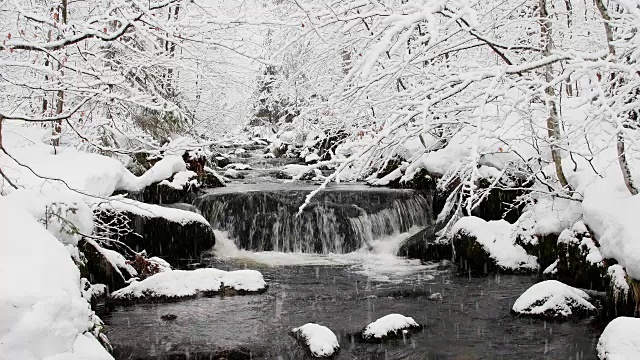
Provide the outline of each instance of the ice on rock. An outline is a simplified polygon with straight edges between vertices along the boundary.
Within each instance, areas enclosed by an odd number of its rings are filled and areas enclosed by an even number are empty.
[[[139,282],[133,282],[128,286],[112,293],[111,298],[117,301],[142,301],[167,300],[193,297],[201,293],[217,293],[225,289],[231,290],[240,293],[251,293],[264,291],[267,285],[260,272],[253,270],[246,270],[226,271],[213,268],[206,268],[189,271],[185,270],[176,270],[160,272]]]
[[[522,315],[534,316],[558,319],[564,319],[572,316],[589,313],[597,309],[589,302],[590,297],[583,291],[572,287],[555,280],[548,280],[536,284],[532,286],[527,290],[517,299],[512,308],[512,312]]]
[[[421,327],[413,318],[398,314],[390,314],[380,318],[366,326],[362,332],[362,338],[366,341],[379,341],[391,338],[400,337],[412,330],[420,329]]]
[[[597,351],[599,359],[604,360],[625,360],[640,359],[640,338],[638,335],[640,332],[640,318],[618,317],[610,322],[606,327],[600,337],[597,346]]]
[[[315,323],[308,323],[292,330],[292,333],[294,337],[304,343],[308,347],[311,354],[316,357],[330,357],[338,351],[340,347],[337,337],[329,328]]]

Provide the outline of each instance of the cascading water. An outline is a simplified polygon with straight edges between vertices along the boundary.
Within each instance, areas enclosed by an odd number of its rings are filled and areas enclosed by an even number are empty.
[[[196,199],[195,204],[216,230],[226,231],[240,249],[255,251],[295,252],[324,254],[333,253],[342,254],[352,252],[364,247],[370,247],[374,241],[407,232],[414,227],[425,227],[431,224],[432,215],[430,194],[404,190],[380,189],[361,186],[348,186],[329,188],[316,196],[302,214],[297,215],[298,208],[311,189],[281,186],[277,188],[257,191],[232,191],[228,189],[213,191]]]

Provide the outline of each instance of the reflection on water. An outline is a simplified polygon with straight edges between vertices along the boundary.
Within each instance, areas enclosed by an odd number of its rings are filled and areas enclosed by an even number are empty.
[[[241,358],[264,359],[303,359],[306,355],[288,333],[292,328],[308,322],[316,322],[329,327],[338,335],[342,349],[337,359],[594,359],[597,335],[586,320],[559,324],[511,316],[510,307],[520,294],[537,280],[532,276],[494,276],[487,278],[469,278],[456,276],[442,266],[433,266],[417,269],[409,281],[399,283],[375,280],[356,270],[354,265],[334,265],[259,266],[270,284],[269,292],[260,295],[219,298],[202,298],[171,304],[157,304],[115,308],[110,314],[103,315],[117,359],[160,358],[209,359],[214,354],[224,349],[236,349]],[[361,329],[369,322],[389,313],[399,313],[410,316],[426,326],[424,331],[407,339],[380,345],[354,343],[349,334]],[[241,259],[216,262],[217,267],[238,268],[241,264]],[[166,314],[178,315],[175,321],[163,321],[160,317]],[[430,300],[429,296],[437,291],[443,295],[443,300]],[[225,358],[234,358],[232,353]]]

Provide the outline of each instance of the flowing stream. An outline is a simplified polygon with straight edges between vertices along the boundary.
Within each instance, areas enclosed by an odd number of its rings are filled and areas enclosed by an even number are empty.
[[[588,319],[557,324],[510,315],[511,307],[516,298],[537,280],[531,276],[492,276],[484,278],[469,278],[456,275],[448,262],[425,263],[396,256],[401,243],[421,229],[432,226],[431,194],[405,190],[377,189],[359,185],[334,185],[319,194],[301,215],[296,215],[303,198],[315,185],[264,183],[262,184],[232,184],[226,188],[214,189],[196,200],[194,204],[216,230],[215,256],[206,261],[206,265],[226,269],[252,268],[262,272],[270,286],[265,294],[230,297],[207,297],[167,304],[148,304],[114,308],[102,315],[117,359],[306,359],[307,353],[288,332],[293,328],[312,321],[327,326],[338,335],[341,347],[336,359],[595,359],[595,346],[598,334]],[[372,321],[390,313],[399,313],[413,318],[425,326],[423,331],[405,339],[381,344],[356,343],[351,335]],[[167,313],[178,317],[171,322],[160,319]]]

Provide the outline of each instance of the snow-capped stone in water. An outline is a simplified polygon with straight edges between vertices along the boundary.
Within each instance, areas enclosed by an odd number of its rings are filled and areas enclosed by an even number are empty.
[[[242,154],[246,152],[246,150],[242,148],[237,148],[239,149],[236,149],[234,153],[237,154]]]
[[[309,352],[315,357],[330,357],[336,353],[339,350],[340,346],[336,336],[329,328],[315,323],[308,323],[292,330],[292,333],[294,337],[308,346]]]
[[[252,293],[258,293],[266,290],[267,285],[260,272],[253,270],[246,270],[226,271],[213,268],[204,268],[190,271],[184,270],[177,270],[161,272],[149,277],[142,281],[132,283],[126,287],[112,293],[110,297],[117,302],[135,302],[171,300],[194,297],[201,293],[212,294],[225,290],[225,293],[237,293],[241,294]]]
[[[441,293],[437,292],[432,294],[427,298],[430,300],[435,301],[439,300],[443,300],[443,295]]]
[[[587,314],[597,309],[588,301],[590,298],[584,291],[572,287],[555,280],[548,280],[533,285],[518,298],[512,307],[512,311],[516,314],[557,319],[565,319],[569,317],[583,314]]]
[[[421,327],[413,318],[404,316],[399,314],[390,314],[380,318],[366,326],[362,332],[362,340],[375,342],[393,338],[398,338],[411,332],[412,331],[419,330]]]
[[[599,359],[604,360],[623,360],[640,359],[640,338],[638,335],[640,332],[640,318],[618,317],[610,322],[606,327],[600,337],[597,346],[597,351]]]
[[[225,169],[242,170],[249,170],[253,168],[250,165],[241,163],[233,163],[224,167]]]

